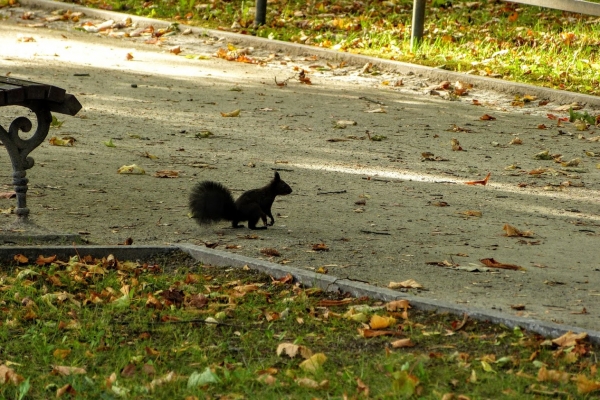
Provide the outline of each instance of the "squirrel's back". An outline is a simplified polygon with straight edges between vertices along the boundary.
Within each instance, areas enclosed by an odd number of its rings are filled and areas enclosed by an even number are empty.
[[[192,218],[197,219],[201,223],[209,223],[221,220],[234,220],[236,217],[236,207],[231,192],[223,185],[217,182],[209,181],[203,181],[194,186],[189,198],[189,204],[192,214]]]

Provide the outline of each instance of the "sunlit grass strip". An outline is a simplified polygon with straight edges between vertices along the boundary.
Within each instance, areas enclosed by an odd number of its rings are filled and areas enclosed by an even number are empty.
[[[464,72],[591,94],[599,94],[600,54],[600,24],[597,18],[542,8],[503,2],[433,1],[427,8],[425,35],[422,46],[414,53],[410,47],[411,0],[360,3],[348,0],[329,2],[269,1],[267,25],[255,30],[252,26],[254,15],[253,2],[237,0],[229,2],[198,2],[189,0],[169,1],[100,1],[90,0],[83,3],[89,6],[105,8],[158,18],[164,18],[195,25],[251,33],[264,37],[301,43],[344,51],[364,54]]]

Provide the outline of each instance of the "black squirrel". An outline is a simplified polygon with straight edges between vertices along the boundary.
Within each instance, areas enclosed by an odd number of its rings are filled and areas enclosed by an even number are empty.
[[[275,172],[273,180],[264,187],[246,191],[234,201],[231,191],[220,183],[211,181],[203,181],[194,186],[189,198],[189,206],[192,216],[200,224],[206,224],[223,220],[232,221],[232,228],[242,228],[244,225],[237,225],[241,221],[248,221],[249,229],[267,229],[267,225],[273,226],[274,220],[271,209],[276,196],[293,193],[291,187],[281,179],[279,173]],[[256,227],[259,219],[264,223],[264,227]],[[267,215],[271,221],[267,224]]]

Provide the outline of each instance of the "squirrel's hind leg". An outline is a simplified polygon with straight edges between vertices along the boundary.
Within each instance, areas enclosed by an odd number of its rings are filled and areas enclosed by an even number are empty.
[[[244,225],[239,225],[238,222],[240,221],[233,220],[232,223],[232,228],[238,229],[239,228],[244,228]]]
[[[261,216],[260,218],[259,217],[253,218],[248,220],[248,225],[249,229],[256,230],[260,230],[267,229],[266,222],[266,218]],[[256,224],[257,224],[259,219],[260,219],[262,219],[264,223],[265,221],[265,226],[257,227]]]

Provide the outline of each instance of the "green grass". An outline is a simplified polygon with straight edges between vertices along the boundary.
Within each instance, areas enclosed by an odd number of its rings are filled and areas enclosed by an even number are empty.
[[[472,399],[497,398],[533,399],[545,394],[584,399],[598,389],[595,347],[581,341],[559,345],[536,335],[484,322],[465,320],[450,315],[410,310],[388,310],[387,305],[364,298],[354,299],[279,281],[253,271],[196,265],[184,256],[174,254],[150,265],[129,263],[112,264],[104,260],[53,262],[44,265],[3,266],[0,276],[0,299],[2,318],[0,333],[0,367],[11,382],[0,383],[0,398],[53,398],[62,390],[81,398],[110,399],[122,397],[133,399],[212,398],[230,399],[251,398],[271,399],[354,398],[395,399],[402,398],[439,399],[451,393]],[[285,343],[299,345],[327,359],[313,370],[303,368],[309,355],[292,357],[276,354],[279,346]],[[375,314],[391,324],[372,331],[388,333],[374,338],[359,331],[373,326]],[[409,338],[414,347],[393,348],[392,341]]]
[[[449,2],[436,0],[428,2],[426,14],[426,33],[421,46],[414,52],[410,47],[412,0],[367,1],[359,2],[349,0],[325,1],[269,1],[267,12],[267,24],[257,29],[252,28],[254,17],[254,2],[235,0],[228,2],[204,2],[189,0],[157,0],[144,2],[131,0],[82,0],[83,5],[103,8],[156,18],[161,18],[204,27],[228,30],[344,51],[409,62],[463,72],[590,94],[599,94],[600,55],[597,50],[600,42],[600,27],[597,18],[536,7],[502,2],[453,0],[451,7],[441,8]]]

